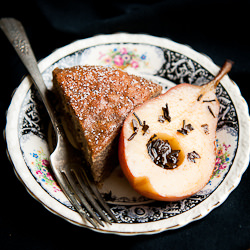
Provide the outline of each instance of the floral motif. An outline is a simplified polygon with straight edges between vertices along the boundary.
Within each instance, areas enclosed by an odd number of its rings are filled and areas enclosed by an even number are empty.
[[[119,68],[124,69],[128,67],[129,66],[135,69],[139,68],[141,66],[148,66],[147,55],[146,53],[139,55],[136,48],[134,48],[130,50],[125,47],[121,47],[121,48],[116,47],[112,49],[111,49],[106,53],[104,53],[100,52],[100,55],[99,60],[100,60],[106,65],[111,66],[115,66]]]
[[[216,159],[214,171],[213,175],[211,179],[215,178],[219,178],[220,177],[222,172],[224,172],[227,168],[230,162],[230,155],[228,151],[228,149],[232,146],[230,145],[227,146],[224,142],[221,146],[221,143],[220,145],[217,138],[216,140]]]
[[[56,183],[53,178],[53,177],[50,172],[50,163],[47,158],[41,147],[40,150],[33,150],[33,152],[29,154],[33,158],[33,162],[32,160],[31,164],[34,168],[35,166],[35,171],[36,177],[38,181],[39,182],[52,187],[54,192],[56,192],[61,191],[61,190]]]

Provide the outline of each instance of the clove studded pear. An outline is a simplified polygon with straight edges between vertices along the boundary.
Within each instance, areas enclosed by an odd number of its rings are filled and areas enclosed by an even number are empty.
[[[213,80],[203,86],[199,86],[188,84],[180,84],[172,88],[165,93],[144,103],[129,114],[124,123],[121,133],[119,143],[119,159],[121,167],[130,184],[136,191],[145,196],[155,200],[174,201],[180,200],[189,197],[201,190],[209,181],[213,173],[216,158],[215,151],[215,145],[216,131],[220,106],[216,96],[216,88],[220,81],[231,69],[233,63],[228,59]],[[146,123],[147,129],[144,128]]]

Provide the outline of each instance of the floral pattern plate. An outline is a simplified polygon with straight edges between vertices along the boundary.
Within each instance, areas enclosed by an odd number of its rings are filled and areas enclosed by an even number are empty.
[[[72,223],[101,232],[129,235],[157,233],[166,230],[178,228],[203,217],[223,202],[234,188],[239,184],[241,177],[249,164],[249,117],[247,104],[241,95],[237,85],[226,76],[219,85],[216,92],[220,105],[220,112],[217,130],[216,149],[216,161],[214,173],[208,184],[199,192],[193,196],[184,200],[176,202],[161,202],[150,200],[137,194],[129,185],[118,165],[110,177],[106,179],[100,191],[119,221],[98,229],[93,229],[89,222],[84,222],[68,201],[55,181],[52,174],[49,161],[51,134],[48,116],[36,90],[27,75],[15,92],[7,114],[6,137],[9,155],[14,167],[15,172],[30,193],[49,210]],[[102,35],[77,41],[57,50],[40,62],[39,67],[48,88],[52,89],[52,70],[56,67],[67,67],[86,64],[113,66],[127,71],[131,73],[141,75],[162,85],[165,91],[173,86],[184,82],[199,85],[212,79],[220,69],[208,57],[195,51],[188,46],[179,44],[167,39],[144,35],[121,33],[110,35]]]

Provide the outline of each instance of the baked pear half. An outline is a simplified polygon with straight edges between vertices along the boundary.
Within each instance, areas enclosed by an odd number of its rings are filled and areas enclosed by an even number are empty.
[[[217,85],[224,75],[228,73],[232,66],[232,62],[227,60],[216,77],[210,82],[202,86],[198,86],[189,84],[180,84],[172,88],[165,93],[144,103],[129,114],[124,123],[121,133],[119,143],[119,160],[122,169],[129,182],[136,191],[146,197],[157,200],[170,201],[176,201],[189,197],[201,190],[209,181],[213,173],[216,158],[215,151],[215,145],[216,131],[220,106],[215,94]]]

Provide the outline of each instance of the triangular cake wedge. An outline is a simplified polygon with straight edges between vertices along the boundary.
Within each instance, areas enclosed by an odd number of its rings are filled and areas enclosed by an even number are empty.
[[[115,68],[100,66],[74,66],[76,67],[62,69],[56,68],[53,72],[53,82],[55,90],[60,97],[65,111],[69,114],[77,140],[90,166],[91,171],[95,181],[100,182],[118,163],[117,149],[118,151],[118,135],[125,119],[130,112],[137,106],[143,103],[150,98],[157,96],[161,93],[162,87],[157,84],[140,77],[128,74],[124,71]]]

